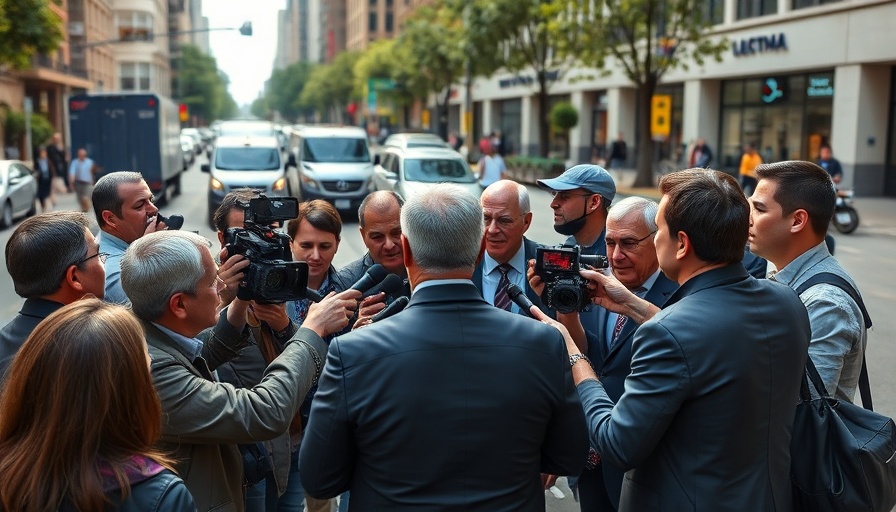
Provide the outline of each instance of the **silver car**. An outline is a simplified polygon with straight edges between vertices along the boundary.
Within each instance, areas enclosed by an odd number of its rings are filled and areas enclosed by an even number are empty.
[[[16,218],[33,215],[36,211],[37,183],[31,171],[24,163],[14,160],[1,160],[0,165],[0,205],[0,229],[5,229],[12,225]]]
[[[402,149],[391,147],[385,149],[380,158],[380,163],[376,166],[373,181],[376,190],[393,190],[406,199],[421,192],[434,184],[447,182],[459,185],[467,189],[477,197],[481,194],[481,187],[464,158],[457,152],[451,149],[430,147]]]

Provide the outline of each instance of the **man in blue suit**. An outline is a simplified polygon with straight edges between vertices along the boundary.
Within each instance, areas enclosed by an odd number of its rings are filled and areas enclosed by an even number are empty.
[[[625,287],[652,304],[661,306],[679,286],[660,272],[653,237],[657,229],[655,218],[658,207],[657,203],[648,199],[633,196],[618,202],[611,207],[606,221],[606,236],[607,254],[613,274]],[[616,401],[623,395],[625,379],[631,371],[632,343],[633,336],[639,325],[635,320],[601,308],[596,308],[598,329],[594,332],[583,333],[578,314],[559,315],[559,319],[573,333],[577,333],[578,343],[588,355],[610,399]],[[577,483],[582,512],[596,512],[615,511],[618,506],[624,471],[608,461],[601,461],[593,453]]]
[[[485,235],[485,251],[473,274],[473,282],[480,290],[486,301],[501,308],[517,313],[521,312],[519,306],[513,303],[507,295],[504,283],[515,284],[520,287],[531,301],[542,309],[546,310],[539,296],[530,287],[526,278],[527,261],[536,258],[537,243],[523,236],[531,225],[532,215],[528,191],[524,186],[510,180],[500,180],[488,186],[479,197],[483,212]]]
[[[600,377],[569,336],[566,340],[573,366],[573,373],[589,425],[590,440],[604,462],[626,471],[619,502],[619,511],[691,510],[696,511],[792,511],[790,472],[791,430],[810,337],[808,316],[794,291],[778,283],[749,276],[741,263],[749,226],[749,207],[734,178],[722,172],[691,169],[665,175],[659,185],[663,194],[656,217],[655,245],[661,272],[681,285],[660,308],[624,287],[616,278],[589,270],[582,271],[594,293],[595,303],[640,323],[632,341],[631,367],[621,398],[612,400]]]
[[[412,288],[412,300],[403,312],[332,340],[299,455],[303,486],[310,495],[324,499],[350,489],[352,510],[464,511],[544,511],[545,503],[541,473],[578,474],[586,461],[587,439],[582,408],[576,397],[562,335],[557,329],[488,304],[470,279],[483,249],[483,212],[476,197],[455,185],[441,184],[407,201],[401,212],[403,256]]]

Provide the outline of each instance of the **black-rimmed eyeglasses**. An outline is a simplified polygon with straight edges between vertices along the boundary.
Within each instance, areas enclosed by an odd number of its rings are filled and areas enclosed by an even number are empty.
[[[617,245],[625,252],[631,252],[637,249],[643,241],[654,235],[657,231],[653,231],[641,239],[628,238],[617,241],[608,237],[606,240],[606,244],[608,252],[614,250]]]
[[[82,259],[75,263],[76,265],[80,265],[94,258],[98,258],[101,263],[105,263],[109,254],[107,253],[100,252],[86,257]]]

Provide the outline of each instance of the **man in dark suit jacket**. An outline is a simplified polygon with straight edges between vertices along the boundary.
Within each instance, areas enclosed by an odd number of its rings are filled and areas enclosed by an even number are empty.
[[[0,381],[2,381],[13,358],[35,327],[44,319],[64,305],[74,302],[89,294],[99,298],[103,297],[105,276],[103,264],[106,255],[99,253],[99,245],[90,231],[87,217],[82,213],[62,211],[39,214],[23,221],[10,237],[6,247],[6,264],[13,282],[16,293],[26,299],[18,315],[0,330]]]
[[[690,169],[663,176],[660,187],[663,195],[657,216],[656,250],[662,273],[681,284],[661,309],[631,292],[615,278],[592,271],[582,271],[594,286],[596,303],[641,323],[632,340],[632,360],[623,395],[614,402],[570,336],[566,341],[574,362],[573,373],[588,421],[591,441],[604,461],[626,471],[619,504],[619,511],[687,510],[704,511],[744,510],[791,511],[790,442],[796,399],[803,374],[810,334],[808,317],[795,293],[780,284],[748,276],[741,262],[749,224],[749,207],[733,178],[721,172]]]
[[[402,209],[402,248],[414,296],[402,313],[332,340],[300,452],[302,484],[309,495],[325,499],[350,489],[352,507],[361,510],[437,510],[544,511],[545,502],[540,473],[576,474],[584,465],[587,442],[581,405],[577,402],[560,333],[546,325],[493,307],[484,300],[470,279],[483,247],[482,211],[476,198],[456,185],[441,184],[409,200]]]
[[[661,306],[679,286],[660,272],[653,237],[657,229],[655,218],[658,206],[653,200],[632,196],[613,205],[608,214],[606,228],[607,255],[614,275],[624,286],[652,304]],[[639,325],[636,321],[602,308],[596,308],[597,328],[595,332],[583,333],[578,314],[559,315],[559,319],[572,332],[577,333],[577,340],[592,362],[595,371],[611,400],[617,401],[624,393],[624,383],[631,370],[632,346],[633,336]],[[576,481],[582,512],[615,511],[618,507],[624,472],[609,461],[598,461],[593,454],[586,468]],[[584,334],[588,345],[581,345]]]
[[[507,273],[507,281],[520,287],[531,301],[542,309],[546,310],[538,294],[531,289],[526,278],[527,261],[536,258],[536,250],[539,245],[523,236],[531,225],[532,215],[528,192],[525,187],[511,180],[500,180],[485,188],[480,198],[480,204],[483,210],[485,230],[485,253],[475,268],[472,280],[487,302],[516,313],[522,313],[517,305],[511,302],[502,289],[503,273]]]

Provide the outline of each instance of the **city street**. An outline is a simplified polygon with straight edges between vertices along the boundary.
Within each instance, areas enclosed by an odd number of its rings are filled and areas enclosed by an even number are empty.
[[[849,235],[832,232],[836,240],[836,256],[857,281],[875,326],[870,333],[867,358],[876,409],[889,416],[896,416],[896,372],[891,371],[896,365],[896,346],[892,341],[896,336],[896,261],[896,225],[892,221],[896,208],[896,199],[859,198],[854,202],[862,221],[857,231]],[[186,219],[183,229],[196,231],[212,240],[217,248],[217,239],[207,225],[207,175],[200,172],[198,163],[206,161],[202,157],[183,177],[183,195],[174,199],[161,210],[166,215],[181,213]],[[564,238],[552,230],[549,204],[550,195],[530,185],[531,201],[535,219],[528,233],[529,238],[544,243],[560,243]],[[365,250],[359,234],[356,219],[349,219],[343,227],[342,239],[334,264],[338,268],[362,255]],[[17,313],[22,301],[14,292],[10,278],[5,269],[0,276],[0,325],[7,323]],[[548,510],[553,512],[576,511],[578,507],[562,479],[560,487],[567,496],[561,500],[547,494]],[[75,196],[68,194],[59,203],[58,208],[75,209]],[[14,227],[0,232],[0,242],[4,248]],[[793,401],[795,397],[781,396],[781,400]],[[92,217],[92,226],[97,227]]]

